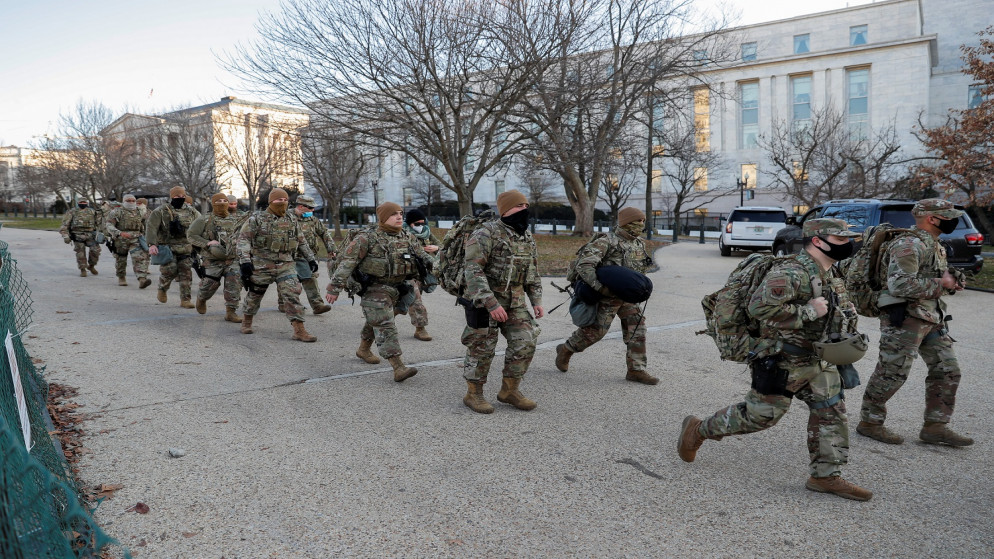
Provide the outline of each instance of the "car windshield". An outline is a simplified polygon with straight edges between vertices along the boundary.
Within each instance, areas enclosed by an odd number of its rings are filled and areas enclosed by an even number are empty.
[[[850,229],[857,231],[863,231],[869,224],[870,207],[865,205],[854,205],[842,205],[826,207],[820,218],[829,218],[840,219],[848,223]]]
[[[729,222],[759,222],[770,223],[768,222],[783,223],[786,221],[786,213],[782,211],[774,211],[736,211],[731,214],[729,218]]]
[[[881,208],[880,223],[889,223],[895,227],[902,228],[909,228],[915,225],[914,217],[912,215],[910,206],[894,206]]]

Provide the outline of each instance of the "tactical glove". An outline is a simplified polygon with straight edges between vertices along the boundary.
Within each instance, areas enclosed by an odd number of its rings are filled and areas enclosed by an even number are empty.
[[[68,237],[64,237],[64,240],[65,244],[69,244],[71,243],[71,239]]]
[[[247,284],[250,280],[251,276],[254,271],[254,265],[250,262],[240,263],[240,269],[242,280],[242,282]]]
[[[317,273],[319,269],[318,263],[314,260],[310,260],[312,261],[308,261],[308,265],[312,273]]]

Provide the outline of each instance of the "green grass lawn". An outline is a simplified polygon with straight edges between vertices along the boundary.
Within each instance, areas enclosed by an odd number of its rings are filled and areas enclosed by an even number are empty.
[[[0,222],[4,227],[39,230],[58,230],[61,226],[61,218],[56,218],[50,217],[46,218],[42,217],[4,217],[0,216]]]
[[[994,289],[994,267],[991,262],[986,262],[980,273],[974,275],[968,278],[967,285],[971,287],[976,287],[988,289]]]

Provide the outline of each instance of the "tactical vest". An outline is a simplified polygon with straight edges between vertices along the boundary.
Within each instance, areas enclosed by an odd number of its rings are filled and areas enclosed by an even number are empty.
[[[130,210],[119,208],[114,215],[116,219],[115,227],[122,232],[144,232],[143,216],[139,210]]]
[[[312,217],[306,218],[300,217],[297,218],[301,228],[302,233],[308,245],[313,251],[317,251],[317,231],[321,223],[316,218]]]
[[[186,233],[196,217],[193,209],[187,206],[177,210],[167,205],[163,205],[155,211],[161,211],[161,230],[165,232],[161,244],[178,245],[185,245],[189,244]],[[175,235],[170,224],[174,220],[178,220],[182,230],[182,235]]]
[[[627,240],[622,238],[614,233],[609,234],[609,246],[602,260],[602,265],[619,265],[644,274],[648,267],[646,262],[649,258],[640,239]]]
[[[274,253],[294,253],[298,247],[297,232],[297,222],[292,218],[288,216],[279,217],[265,211],[256,212],[256,222],[258,227],[253,242],[253,248]]]
[[[495,222],[491,222],[483,226],[491,229],[494,246],[489,256],[484,272],[492,286],[501,291],[507,291],[510,287],[523,285],[536,282],[537,273],[533,265],[532,241],[531,234],[527,231],[521,236],[512,235],[502,224]]]
[[[239,218],[235,216],[218,217],[212,213],[207,218],[207,222],[205,225],[205,232],[209,241],[217,241],[226,247],[235,245],[234,241],[238,233],[237,229],[240,222]]]
[[[366,234],[368,244],[367,253],[358,266],[359,271],[373,277],[377,282],[391,284],[399,283],[416,275],[416,267],[410,247],[410,238],[405,232],[398,235],[391,235],[377,229]]]
[[[82,209],[77,208],[73,210],[73,215],[69,225],[69,229],[74,232],[91,232],[95,231],[96,227],[97,216],[96,211],[90,208]]]

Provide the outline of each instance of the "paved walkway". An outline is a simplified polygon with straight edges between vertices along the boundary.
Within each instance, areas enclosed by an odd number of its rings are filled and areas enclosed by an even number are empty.
[[[674,450],[678,427],[686,413],[702,415],[739,400],[749,386],[744,366],[720,362],[710,338],[693,334],[702,327],[700,297],[717,288],[740,258],[721,258],[715,246],[683,242],[656,252],[662,269],[651,277],[656,286],[648,311],[650,368],[665,380],[654,388],[624,382],[624,347],[616,334],[573,359],[569,374],[554,369],[554,347],[573,330],[564,307],[542,321],[541,344],[522,389],[540,405],[528,414],[495,402],[498,381],[485,386],[498,411],[488,417],[472,413],[460,402],[466,388],[460,376],[462,312],[443,291],[427,296],[434,342],[418,342],[404,316],[399,323],[406,359],[422,371],[404,384],[395,384],[387,368],[364,364],[354,357],[362,312],[346,300],[327,314],[306,320],[318,343],[292,342],[289,322],[275,311],[275,294],[268,295],[251,337],[224,321],[220,299],[212,300],[206,317],[179,307],[176,285],[167,304],[156,303],[154,288],[118,287],[106,254],[97,277],[78,278],[71,250],[52,232],[0,230],[33,288],[35,323],[26,341],[33,355],[46,361],[50,380],[79,387],[84,412],[98,415],[87,424],[89,455],[82,467],[84,483],[125,485],[98,508],[97,519],[137,557],[171,558],[346,557],[490,557],[915,556],[988,557],[994,544],[991,508],[993,353],[990,334],[991,294],[966,291],[949,299],[964,376],[954,426],[979,441],[970,449],[939,448],[916,443],[923,406],[923,366],[918,360],[911,379],[892,401],[890,426],[910,439],[903,446],[888,446],[853,434],[848,478],[875,491],[872,502],[858,503],[806,491],[805,409],[801,403],[769,432],[705,443],[694,464],[681,463]],[[546,309],[563,300],[546,281]],[[140,500],[151,507],[147,516],[125,511]],[[856,365],[866,380],[873,367],[873,355]],[[877,347],[878,327],[868,319],[862,325]],[[859,406],[861,387],[847,393],[852,410]],[[186,457],[168,458],[171,446],[186,449]]]

